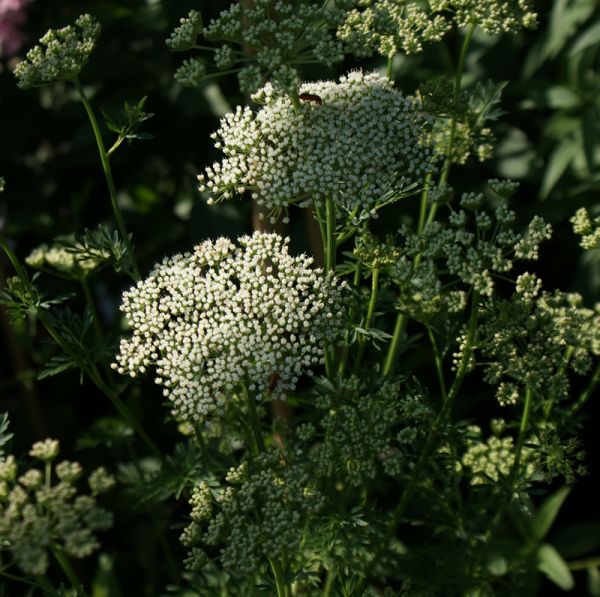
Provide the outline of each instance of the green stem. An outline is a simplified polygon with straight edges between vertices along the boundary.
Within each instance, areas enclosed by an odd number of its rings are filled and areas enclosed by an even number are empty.
[[[325,255],[327,247],[326,246],[326,232],[325,227],[324,218],[321,206],[317,200],[314,200],[314,206],[315,218],[318,222],[320,231],[323,248],[323,255]]]
[[[328,196],[326,200],[326,231],[325,254],[325,267],[326,271],[332,271],[335,269],[336,261],[336,244],[335,240],[336,228],[336,224],[335,201],[333,196]]]
[[[471,303],[471,311],[464,351],[453,383],[431,428],[424,447],[414,468],[409,481],[393,513],[392,520],[385,540],[381,542],[372,561],[376,562],[387,547],[392,538],[408,504],[412,494],[423,477],[423,473],[436,446],[439,433],[449,417],[451,408],[466,375],[469,370],[476,333],[479,310],[479,293],[473,292]]]
[[[45,469],[45,488],[48,492],[49,491],[51,487],[51,478],[52,464],[50,461],[46,461],[44,469]]]
[[[567,419],[579,412],[584,405],[590,397],[600,382],[600,362],[596,368],[590,382],[587,387],[579,396],[577,400],[571,407],[568,412]]]
[[[139,270],[133,256],[128,235],[120,208],[118,204],[116,190],[108,155],[106,151],[96,116],[82,86],[76,77],[73,81],[85,109],[92,127],[109,193],[112,207],[117,227],[122,238],[130,250],[131,257],[135,274],[139,279],[140,275]]]
[[[287,592],[285,583],[282,571],[280,565],[276,561],[269,557],[269,562],[272,570],[276,585],[277,597],[287,597]]]
[[[250,425],[254,442],[253,451],[255,456],[265,451],[265,446],[264,439],[262,435],[254,398],[250,395],[246,383],[242,383],[242,391],[248,410]],[[278,597],[287,597],[287,590],[281,566],[275,559],[267,558],[271,567],[276,585]]]
[[[346,332],[345,337],[345,341],[343,345],[341,357],[338,371],[340,378],[344,375],[347,364],[349,353],[350,332]],[[356,262],[354,274],[353,279],[353,284],[354,288],[358,288],[360,284],[361,274],[361,263],[358,259]],[[357,317],[359,316],[356,313],[353,314]]]
[[[396,528],[400,522],[411,497],[418,484],[422,480],[424,472],[430,457],[436,446],[439,433],[449,417],[452,405],[457,396],[463,381],[469,370],[476,334],[479,311],[479,294],[474,291],[471,300],[471,311],[464,351],[454,381],[430,430],[423,449],[413,470],[409,481],[393,513],[392,520],[385,538],[380,544],[371,561],[377,562],[395,534]],[[364,578],[359,585],[360,589],[366,580]]]
[[[453,101],[454,113],[451,119],[450,126],[450,131],[446,155],[439,181],[440,185],[447,182],[452,164],[452,154],[456,136],[457,124],[457,118],[456,114],[460,97],[463,71],[467,54],[477,23],[471,23],[469,26],[461,48],[454,81]],[[437,209],[437,204],[432,204],[427,220],[429,223],[433,221],[435,217]]]
[[[326,580],[323,593],[323,597],[329,597],[335,581],[336,575],[333,570],[329,570],[326,577]]]
[[[121,399],[116,391],[111,388],[102,378],[95,366],[91,366],[86,369],[87,374],[97,387],[107,396],[121,416],[139,437],[151,453],[161,461],[163,457],[161,451],[151,439],[133,413],[129,409]]]
[[[102,332],[97,311],[95,305],[91,292],[87,278],[83,276],[81,279],[81,283],[83,290],[87,306],[90,312],[97,341],[99,346],[102,344]]]
[[[379,270],[376,266],[372,271],[372,275],[371,294],[366,317],[364,321],[363,328],[367,331],[370,327],[376,305],[379,283]],[[358,352],[354,367],[354,372],[357,373],[359,369],[366,345],[366,341],[365,337],[361,336],[358,342]]]
[[[50,549],[74,589],[76,590],[78,597],[88,597],[80,581],[66,556],[60,547],[55,546]]]
[[[388,79],[388,80],[392,80],[393,66],[393,62],[394,56],[389,56],[387,60],[386,69],[386,75]]]
[[[600,556],[596,556],[583,559],[566,562],[569,569],[574,571],[581,570],[594,567],[600,567]]]
[[[393,370],[396,363],[401,340],[407,324],[407,316],[403,313],[398,313],[396,320],[394,330],[383,367],[383,375],[387,377]],[[460,96],[462,77],[465,62],[469,46],[477,24],[472,23],[469,27],[461,48],[454,81],[453,105],[456,112],[457,107]],[[445,160],[440,177],[439,185],[445,183],[449,175],[452,163],[452,152],[455,141],[457,125],[456,113],[451,119],[449,141]],[[432,205],[427,218],[425,218],[429,189],[429,185],[425,184],[421,199],[421,203],[418,228],[419,234],[423,230],[425,222],[430,223],[434,220],[437,210],[437,204]],[[415,257],[415,267],[420,263],[420,254]],[[429,182],[430,174],[425,181]]]
[[[335,202],[334,197],[330,195],[326,198],[325,211],[325,235],[324,244],[325,272],[335,272],[336,258],[336,223]],[[334,351],[325,345],[325,367],[327,378],[332,380],[335,364],[335,360]]]
[[[400,345],[407,323],[407,317],[405,313],[398,313],[396,320],[392,337],[384,363],[383,370],[383,377],[387,376],[392,373],[398,357]]]
[[[247,405],[250,424],[254,440],[254,451],[255,455],[265,451],[265,443],[262,435],[254,398],[250,396],[247,386],[244,382],[242,385],[242,391]]]
[[[460,53],[454,80],[453,101],[454,113],[451,120],[449,140],[448,145],[447,152],[440,179],[440,183],[446,182],[448,178],[452,163],[452,151],[455,141],[457,126],[457,121],[456,112],[460,98],[462,78],[467,53],[474,33],[477,26],[475,22],[470,24],[463,42]]]
[[[430,326],[426,326],[427,331],[434,355],[434,360],[439,383],[441,393],[443,401],[445,401],[447,397],[447,392],[443,372],[443,363],[432,328]]]
[[[36,587],[41,586],[41,588],[45,590],[49,590],[48,594],[52,595],[55,591],[50,584],[45,578],[40,578],[39,583],[30,581],[25,578],[20,577],[12,574],[6,571],[6,569],[0,569],[0,576],[4,577],[13,581],[29,585],[29,586]]]
[[[553,408],[556,397],[556,393],[551,389],[543,410],[544,414],[544,421],[548,421]],[[559,370],[559,376],[563,376],[565,372],[567,366],[574,352],[574,347],[569,345],[565,351],[563,364]]]

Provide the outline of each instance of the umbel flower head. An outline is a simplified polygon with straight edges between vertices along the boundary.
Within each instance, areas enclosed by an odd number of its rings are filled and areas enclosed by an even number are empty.
[[[71,81],[75,79],[90,57],[100,34],[100,25],[89,14],[83,14],[76,20],[74,26],[70,25],[61,29],[51,29],[40,39],[40,43],[28,52],[25,60],[17,65],[14,72],[18,80],[18,87],[25,89],[46,85],[59,81]]]
[[[453,25],[463,27],[473,24],[480,26],[487,34],[515,33],[522,29],[531,29],[537,25],[537,15],[531,8],[532,0],[431,0],[427,3],[416,0],[349,0],[343,3],[349,5],[337,29],[337,38],[344,42],[344,50],[359,56],[369,56],[376,53],[389,58],[400,52],[411,54],[422,52],[424,42],[440,41]]]
[[[166,258],[151,271],[150,275],[124,294],[121,308],[132,328],[132,336],[122,340],[114,366],[120,373],[134,376],[152,368],[155,372],[155,382],[164,387],[164,393],[172,402],[172,411],[178,419],[193,422],[202,420],[240,390],[242,383],[256,396],[283,397],[284,392],[293,388],[301,374],[323,361],[323,344],[337,342],[341,336],[346,289],[332,276],[312,267],[312,258],[305,256],[291,256],[288,251],[288,241],[275,234],[257,233],[239,238],[239,246],[225,237],[196,246],[193,252]]]
[[[13,455],[0,459],[0,549],[9,551],[17,566],[26,574],[43,575],[47,571],[50,549],[58,545],[69,557],[84,558],[100,546],[95,534],[112,526],[112,514],[96,504],[96,496],[109,490],[115,482],[105,469],[99,468],[90,475],[87,481],[91,493],[81,493],[77,486],[83,473],[80,463],[65,460],[53,465],[59,453],[59,441],[48,439],[34,444],[28,454],[40,463],[21,472]]]
[[[429,120],[421,113],[419,104],[396,90],[387,78],[377,73],[364,74],[358,70],[340,79],[339,83],[329,81],[303,84],[300,89],[300,105],[296,107],[289,97],[277,92],[269,83],[252,98],[263,105],[256,114],[247,106],[225,116],[213,137],[225,156],[223,160],[214,164],[199,176],[200,190],[209,193],[209,202],[228,199],[249,189],[257,202],[275,214],[293,204],[304,206],[334,196],[339,209],[350,213],[373,210],[381,200],[391,192],[400,193],[418,184],[434,167],[434,153],[425,140],[425,130]]]

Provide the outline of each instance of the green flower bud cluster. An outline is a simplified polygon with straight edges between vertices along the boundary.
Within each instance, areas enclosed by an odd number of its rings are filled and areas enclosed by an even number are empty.
[[[471,485],[493,484],[510,475],[515,461],[515,447],[513,438],[509,436],[499,437],[493,435],[483,441],[480,427],[472,426],[470,430],[470,437],[467,442],[467,449],[462,458],[461,464],[463,469],[468,471]],[[536,476],[539,464],[535,449],[524,446],[521,453],[520,468],[518,479],[520,484],[526,483]]]
[[[25,258],[25,262],[31,267],[38,269],[50,268],[61,274],[77,279],[85,278],[95,270],[102,264],[102,260],[98,258],[88,257],[81,257],[58,243],[53,245],[43,244],[37,247]],[[65,237],[65,240],[71,240],[73,237]]]
[[[329,24],[334,16],[334,8],[325,6],[313,0],[302,0],[292,5],[284,0],[256,0],[251,3],[234,2],[203,28],[199,13],[192,11],[187,18],[181,19],[181,24],[166,42],[173,50],[185,50],[194,48],[199,32],[209,41],[223,44],[212,53],[216,68],[222,71],[236,67],[242,91],[251,94],[264,84],[266,80],[271,80],[275,86],[293,94],[297,93],[299,79],[295,64],[317,60],[328,65],[340,62],[343,58],[342,43],[337,40]]]
[[[388,267],[396,263],[401,255],[400,249],[394,245],[392,239],[388,238],[385,242],[379,243],[372,233],[367,231],[361,235],[354,250],[354,254],[360,262],[370,269],[378,269]]]
[[[197,38],[203,27],[202,15],[197,10],[191,10],[187,17],[180,18],[180,25],[174,30],[166,41],[166,45],[173,51],[185,51],[193,48],[196,44]]]
[[[49,564],[49,553],[57,546],[69,556],[80,558],[86,557],[99,547],[95,533],[109,528],[112,524],[112,514],[96,504],[96,496],[109,490],[114,484],[114,479],[102,468],[97,469],[87,478],[91,493],[86,495],[78,489],[77,484],[83,473],[79,463],[68,461],[54,463],[59,453],[59,441],[49,439],[33,445],[28,455],[41,462],[41,468],[33,466],[22,472],[13,455],[0,459],[0,535],[2,550],[9,552],[16,565],[26,574],[37,575],[45,574]]]
[[[344,42],[344,51],[351,52],[360,57],[370,56],[376,53],[389,59],[399,52],[410,54],[421,52],[425,42],[440,41],[452,26],[463,27],[473,24],[479,25],[487,34],[515,33],[523,29],[535,28],[538,16],[531,8],[532,0],[431,0],[428,4],[415,0],[351,0],[337,3],[345,8],[337,28],[337,38]]]
[[[84,14],[77,19],[74,26],[68,26],[61,29],[50,29],[40,40],[40,45],[36,46],[28,52],[25,60],[17,65],[14,72],[17,78],[19,87],[24,89],[46,85],[59,81],[72,81],[76,79],[83,67],[88,61],[100,35],[100,26],[90,15]]]
[[[315,476],[343,486],[356,487],[366,487],[377,475],[380,470],[391,476],[397,476],[405,463],[406,447],[415,445],[422,429],[426,428],[425,421],[430,422],[432,413],[420,396],[404,388],[397,382],[387,382],[374,391],[365,391],[356,377],[346,381],[338,394],[321,396],[315,405],[322,413],[319,418],[319,426],[308,453]]]
[[[203,79],[206,73],[206,69],[202,61],[197,58],[193,58],[184,60],[181,66],[177,70],[175,74],[175,78],[178,83],[184,87],[188,87],[192,88],[198,86]]]
[[[365,486],[376,477],[382,455],[391,455],[394,450],[394,435],[392,431],[400,422],[399,402],[399,383],[385,383],[378,392],[365,395],[359,391],[359,387],[351,388],[352,379],[337,397],[329,397],[321,398],[317,405],[323,412],[319,420],[321,429],[322,439],[308,452],[317,477],[331,478],[353,487]]]
[[[581,237],[580,245],[583,249],[588,250],[600,248],[600,216],[591,217],[587,209],[582,207],[571,217],[570,221],[573,225],[574,233]]]
[[[495,289],[494,277],[502,276],[511,271],[516,261],[536,260],[539,252],[539,244],[551,236],[551,227],[538,216],[534,217],[525,230],[520,233],[512,228],[516,215],[502,204],[492,212],[484,208],[485,199],[482,193],[464,193],[460,199],[460,209],[456,210],[449,204],[450,212],[447,223],[440,220],[425,225],[421,234],[417,234],[407,227],[403,227],[399,233],[402,239],[398,258],[390,269],[392,278],[398,290],[397,308],[414,319],[427,323],[445,309],[450,312],[458,312],[466,307],[466,292],[472,288],[483,296],[492,297]],[[521,298],[533,299],[540,291],[540,282],[531,274],[522,274],[516,283]],[[499,197],[507,197],[517,190],[516,184],[505,181],[490,181],[490,185]],[[429,195],[436,195],[436,189],[432,189]],[[442,192],[446,197],[450,195],[446,189]]]
[[[337,29],[337,38],[344,42],[344,48],[358,57],[367,57],[377,53],[389,59],[399,52],[410,54],[421,52],[425,42],[440,41],[452,25],[445,16],[423,8],[422,3],[414,0],[364,0],[350,3],[355,6],[347,11],[342,22]]]
[[[228,482],[216,488],[202,482],[195,488],[191,500],[191,521],[184,531],[181,540],[190,550],[186,565],[193,570],[201,568],[207,561],[206,548],[219,547],[221,564],[234,576],[254,575],[269,558],[279,562],[286,553],[292,554],[298,551],[303,535],[303,526],[323,507],[323,497],[303,465],[294,463],[290,454],[283,453],[275,446],[259,455],[250,462],[242,464],[240,470],[228,473]]]
[[[498,299],[485,304],[478,332],[477,351],[481,356],[485,382],[498,386],[496,395],[500,405],[511,405],[519,401],[528,387],[538,396],[550,396],[559,401],[569,398],[569,373],[584,374],[591,369],[593,357],[598,356],[600,347],[598,327],[600,323],[600,304],[593,310],[582,307],[582,296],[556,291],[552,293],[544,292],[535,300],[522,296],[518,289],[511,299]]]

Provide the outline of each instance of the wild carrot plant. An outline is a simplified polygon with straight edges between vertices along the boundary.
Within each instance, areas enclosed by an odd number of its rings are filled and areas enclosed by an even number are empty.
[[[150,138],[139,129],[153,115],[145,112],[146,98],[125,105],[120,118],[105,117],[105,127],[117,136],[110,145],[97,117],[83,70],[100,41],[100,25],[94,17],[82,14],[71,26],[49,31],[13,70],[21,89],[70,84],[86,113],[100,160],[112,222],[54,237],[23,256],[3,234],[0,241],[13,269],[1,298],[16,326],[30,327],[34,342],[42,333],[54,343],[39,378],[75,370],[109,400],[117,416],[100,444],[135,435],[124,454],[92,471],[84,492],[80,463],[57,462],[58,441],[37,442],[23,462],[7,452],[0,462],[0,573],[9,585],[48,595],[97,595],[88,573],[73,561],[101,549],[105,530],[117,562],[123,545],[114,539],[135,515],[165,523],[147,539],[161,548],[170,579],[164,595],[361,595],[536,595],[542,575],[564,590],[574,588],[573,570],[588,568],[592,596],[598,593],[598,558],[571,563],[546,538],[570,489],[586,471],[580,424],[600,379],[600,307],[572,290],[546,286],[538,263],[554,233],[552,224],[524,204],[520,183],[488,175],[485,165],[496,151],[495,128],[503,119],[502,96],[511,83],[475,80],[464,73],[476,40],[534,30],[539,19],[530,0],[334,0],[330,2],[258,0],[235,3],[205,20],[197,9],[184,16],[165,43],[170,51],[192,53],[177,70],[173,85],[204,89],[220,76],[235,75],[246,101],[224,114],[212,135],[214,162],[197,170],[197,199],[213,209],[259,204],[266,229],[234,238],[216,236],[163,256],[152,267],[129,231],[111,160],[123,142]],[[458,38],[451,76],[424,79],[416,89],[405,89],[396,64],[445,43]],[[600,222],[590,206],[573,206],[568,213],[583,251],[597,250]],[[119,289],[118,307],[103,317],[94,283],[103,276]],[[318,231],[312,257],[296,249],[302,212],[309,219],[300,236]],[[149,422],[144,405],[163,396],[163,414]],[[308,73],[314,65],[339,69],[327,80],[313,80]],[[460,169],[475,162],[478,179],[465,182]],[[69,294],[55,294],[53,277],[71,285]],[[6,416],[1,425],[0,448],[10,441]],[[111,505],[122,527],[111,532]],[[133,396],[141,397],[141,412],[127,406]],[[140,510],[135,514],[119,505],[132,501]]]

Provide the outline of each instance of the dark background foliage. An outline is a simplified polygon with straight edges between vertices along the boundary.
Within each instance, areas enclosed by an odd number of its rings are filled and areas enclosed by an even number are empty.
[[[251,229],[250,203],[231,203],[208,208],[195,188],[195,176],[216,157],[208,135],[216,128],[219,116],[242,100],[236,80],[224,78],[193,90],[179,88],[172,76],[181,58],[169,52],[163,40],[189,8],[201,9],[206,19],[219,8],[217,2],[168,0],[97,1],[33,2],[28,6],[25,30],[30,45],[48,29],[70,23],[84,11],[96,16],[104,27],[100,43],[81,79],[96,107],[114,115],[123,104],[148,96],[147,110],[155,114],[143,127],[153,138],[118,151],[112,163],[124,215],[145,272],[161,256],[183,250],[208,237],[236,236]],[[489,79],[507,82],[500,105],[505,113],[493,126],[498,141],[494,159],[481,164],[471,160],[451,174],[465,188],[477,189],[487,178],[510,177],[521,182],[517,209],[523,220],[537,212],[553,224],[556,234],[543,248],[540,270],[546,287],[581,292],[589,306],[600,299],[600,250],[582,253],[567,219],[582,205],[600,212],[597,196],[600,185],[600,9],[593,0],[557,0],[539,3],[540,23],[538,30],[514,37],[476,37],[467,65],[466,84]],[[6,178],[6,190],[0,200],[0,226],[21,259],[34,247],[57,236],[95,226],[100,221],[111,222],[110,205],[95,146],[85,114],[71,87],[59,85],[27,92],[17,89],[11,70],[18,57],[0,59],[0,174]],[[26,451],[33,440],[48,436],[60,438],[66,454],[91,464],[107,464],[115,470],[131,457],[133,447],[127,433],[117,424],[111,404],[75,372],[37,382],[37,373],[53,349],[40,330],[12,328],[0,312],[0,412],[10,412],[16,454]],[[170,505],[144,507],[133,494],[129,503],[113,504],[118,516],[114,530],[107,535],[100,559],[94,556],[80,566],[82,574],[111,595],[157,595],[175,581],[182,552],[177,540],[179,531],[168,527],[178,517]],[[599,529],[598,490],[593,484],[600,471],[595,422],[600,414],[597,400],[591,400],[581,436],[587,455],[588,475],[577,482],[552,533],[563,547],[571,558],[590,554],[583,535],[572,530],[573,524]],[[450,35],[444,43],[428,47],[423,54],[394,61],[396,84],[409,93],[431,77],[451,75],[460,40]],[[128,403],[160,445],[170,453],[176,438],[175,423],[166,420],[161,396],[150,383],[129,392]],[[92,290],[107,328],[119,333],[118,301],[129,281],[105,273],[92,278]],[[414,211],[402,202],[390,209],[383,220],[395,226]],[[304,220],[295,213],[291,225],[296,247],[306,248]],[[78,290],[44,275],[41,280],[49,294]],[[331,78],[340,73],[317,69],[303,74],[305,78]],[[9,263],[1,257],[0,278],[12,275]],[[578,574],[576,594],[585,594],[585,576]],[[420,355],[404,355],[407,363],[420,362]],[[478,400],[478,387],[473,387],[469,399]],[[132,476],[137,471],[125,468],[120,474]],[[355,65],[347,61],[338,72]],[[382,66],[375,61],[363,68]]]

